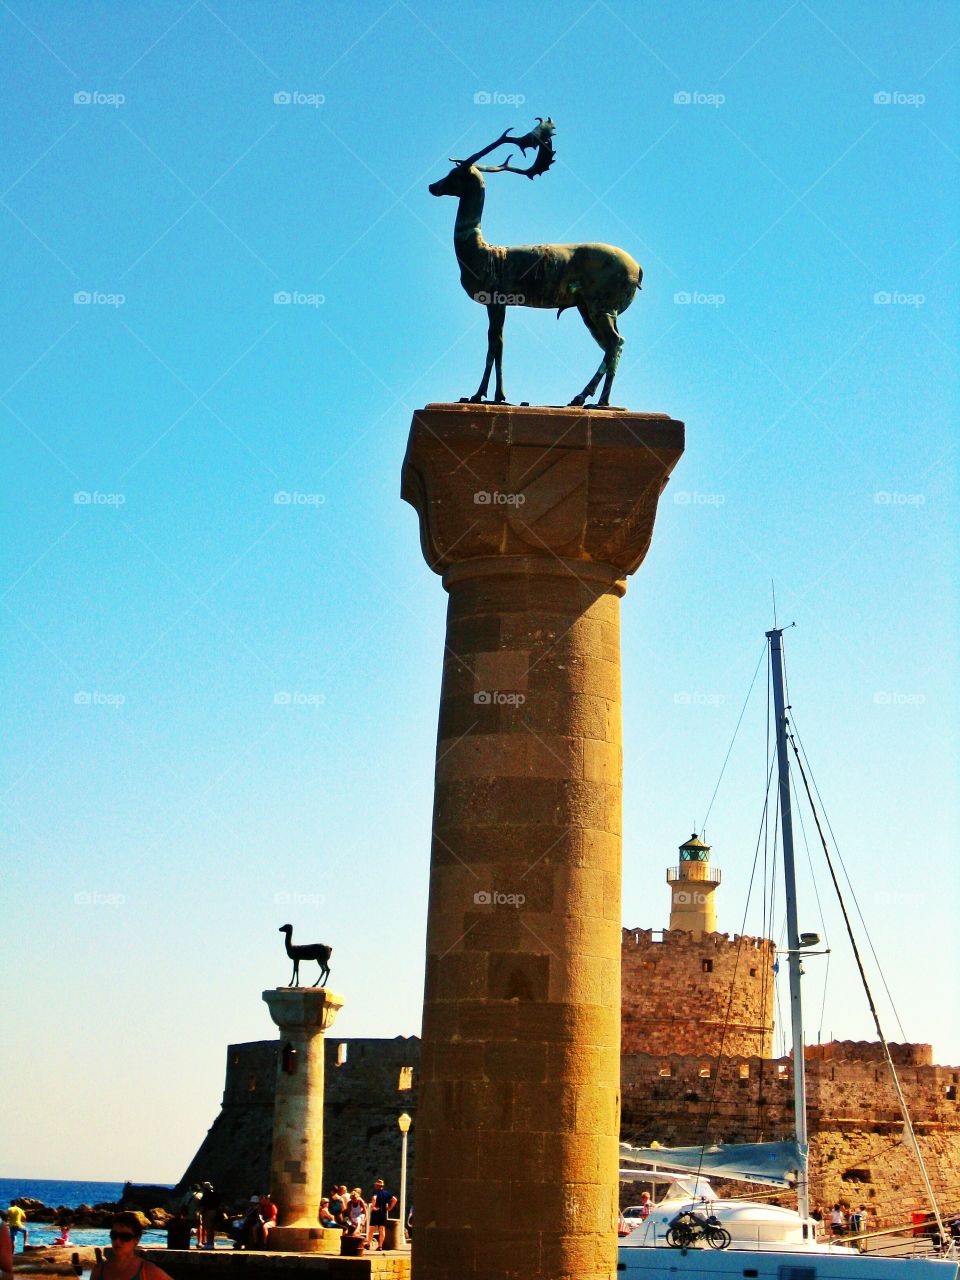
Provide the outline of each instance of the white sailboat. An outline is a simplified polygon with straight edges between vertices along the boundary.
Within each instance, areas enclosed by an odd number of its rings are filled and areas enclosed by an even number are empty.
[[[817,1239],[809,1204],[806,1099],[801,982],[803,952],[818,943],[817,935],[799,933],[788,753],[788,731],[783,668],[783,630],[767,632],[776,723],[778,777],[785,888],[793,1058],[795,1139],[790,1142],[676,1149],[634,1148],[621,1143],[621,1176],[668,1183],[666,1193],[620,1244],[617,1273],[630,1277],[666,1275],[702,1278],[735,1277],[755,1280],[957,1280],[960,1266],[951,1258],[884,1257]],[[759,1201],[717,1198],[709,1182],[709,1175],[782,1187],[797,1186],[797,1211]],[[677,1247],[676,1217],[693,1212],[715,1224],[686,1247]],[[905,1129],[915,1145],[911,1123],[905,1113]],[[942,1240],[947,1237],[935,1207]],[[933,1195],[924,1169],[923,1174],[932,1203]]]

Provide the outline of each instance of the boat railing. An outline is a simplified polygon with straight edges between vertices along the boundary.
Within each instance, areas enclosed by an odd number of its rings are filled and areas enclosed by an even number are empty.
[[[885,1228],[837,1238],[837,1243],[849,1243],[865,1252],[880,1256],[893,1257],[912,1257],[957,1259],[960,1255],[957,1239],[950,1238],[941,1243],[936,1235],[927,1232],[919,1233],[911,1226],[897,1225]]]

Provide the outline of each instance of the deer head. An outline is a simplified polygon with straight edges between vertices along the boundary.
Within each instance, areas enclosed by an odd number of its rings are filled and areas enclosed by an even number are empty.
[[[509,172],[532,178],[546,172],[556,159],[552,141],[555,125],[551,118],[539,118],[533,130],[519,138],[511,136],[510,130],[506,130],[499,138],[468,158],[461,160],[451,158],[454,168],[441,180],[429,185],[428,190],[434,196],[450,195],[460,197],[466,189],[471,174]],[[510,165],[510,156],[505,163],[495,166],[475,166],[477,160],[504,145],[517,146],[525,154],[530,147],[536,147],[537,153],[533,162],[528,168],[517,168]]]

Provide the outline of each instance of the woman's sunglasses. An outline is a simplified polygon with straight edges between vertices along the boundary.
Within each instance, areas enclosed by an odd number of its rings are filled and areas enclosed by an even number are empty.
[[[136,1238],[134,1233],[130,1231],[114,1230],[110,1230],[110,1239],[116,1241],[131,1241]]]

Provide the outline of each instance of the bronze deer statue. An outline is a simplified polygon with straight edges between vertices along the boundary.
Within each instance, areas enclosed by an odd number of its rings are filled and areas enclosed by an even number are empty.
[[[607,407],[623,344],[616,317],[628,308],[642,282],[642,269],[624,250],[601,243],[504,247],[486,244],[481,229],[485,185],[482,173],[510,172],[532,179],[550,168],[555,157],[552,141],[554,121],[538,118],[539,124],[522,138],[511,137],[509,129],[493,142],[465,160],[452,160],[455,166],[445,178],[428,186],[432,196],[456,196],[459,201],[453,241],[463,288],[472,299],[488,308],[488,345],[483,376],[478,389],[468,400],[477,404],[486,398],[492,368],[496,370],[494,402],[505,403],[502,373],[503,330],[507,305],[557,309],[558,315],[574,306],[605,355],[596,373],[570,404],[580,406],[592,396],[603,378],[603,387],[596,407]],[[516,145],[524,152],[535,146],[536,158],[528,168],[512,167],[509,160],[497,166],[476,166],[476,161],[503,145]]]
[[[319,975],[313,986],[318,986],[321,981],[325,981],[329,978],[332,947],[326,944],[313,944],[293,945],[292,940],[293,927],[289,923],[280,927],[278,931],[285,934],[285,949],[288,956],[293,962],[293,971],[290,986],[299,986],[299,967],[301,960],[315,960],[319,967]]]

